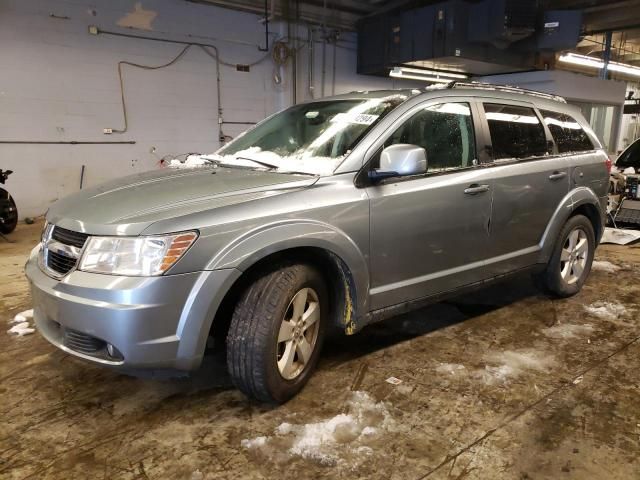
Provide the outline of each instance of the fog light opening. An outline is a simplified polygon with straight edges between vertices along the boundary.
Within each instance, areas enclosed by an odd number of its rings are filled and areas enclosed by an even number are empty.
[[[122,359],[122,355],[116,347],[109,343],[107,343],[106,347],[108,355],[113,358],[118,359]]]

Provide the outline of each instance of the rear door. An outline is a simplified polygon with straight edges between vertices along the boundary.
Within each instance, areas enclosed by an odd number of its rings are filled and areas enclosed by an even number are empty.
[[[537,261],[542,236],[557,207],[569,190],[569,163],[566,157],[558,154],[549,131],[532,103],[521,101],[507,101],[503,99],[483,99],[481,109],[484,113],[484,122],[489,135],[488,149],[493,160],[492,210],[489,248],[487,257],[488,269],[496,276],[533,264]]]

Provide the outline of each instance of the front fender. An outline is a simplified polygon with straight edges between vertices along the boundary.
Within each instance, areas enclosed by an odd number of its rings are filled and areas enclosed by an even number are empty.
[[[314,247],[326,250],[338,257],[348,268],[355,291],[357,312],[366,312],[368,305],[369,277],[367,260],[353,240],[342,231],[328,224],[313,220],[301,220],[297,219],[278,222],[263,226],[248,232],[236,239],[221,250],[211,260],[207,266],[207,270],[229,269],[231,268],[245,271],[257,262],[271,254],[294,248],[307,247]]]
[[[582,186],[576,188],[571,191],[562,199],[549,222],[540,242],[541,252],[541,257],[538,263],[547,263],[552,255],[556,240],[562,228],[574,211],[581,206],[586,204],[594,206],[598,212],[602,212],[600,200],[593,190],[587,187]],[[603,217],[600,222],[604,222]]]

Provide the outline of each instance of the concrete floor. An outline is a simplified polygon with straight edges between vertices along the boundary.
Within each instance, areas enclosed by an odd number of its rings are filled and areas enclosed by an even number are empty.
[[[594,271],[581,294],[568,300],[550,300],[535,291],[528,280],[513,281],[456,301],[444,303],[370,327],[357,336],[334,340],[326,348],[318,371],[300,396],[278,408],[252,404],[230,386],[223,362],[213,357],[193,378],[167,381],[141,380],[113,373],[64,355],[36,334],[23,337],[0,334],[0,478],[113,478],[168,479],[308,478],[440,479],[640,478],[640,247],[601,246],[596,257],[622,267],[615,273]],[[0,242],[0,317],[4,323],[16,313],[31,306],[22,268],[27,254],[37,240],[41,225],[21,226],[11,237],[15,243]],[[320,422],[348,413],[373,433],[329,436],[301,451],[300,437],[314,429],[295,426]],[[625,306],[610,318],[598,318],[584,309],[601,300]],[[358,406],[355,391],[365,392],[376,405]],[[403,381],[397,386],[384,381],[393,376]],[[266,436],[243,445],[241,440]],[[294,426],[277,429],[284,422]]]

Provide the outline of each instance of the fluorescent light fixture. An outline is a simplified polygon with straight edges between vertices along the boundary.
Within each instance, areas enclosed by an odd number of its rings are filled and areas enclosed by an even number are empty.
[[[566,53],[568,54],[560,55],[559,61],[592,68],[601,69],[605,68],[605,62],[601,60],[591,57],[573,53]],[[640,67],[633,66],[628,64],[610,61],[608,64],[608,70],[634,76],[640,77]]]
[[[469,76],[462,74],[452,73],[421,69],[405,67],[395,67],[390,71],[389,76],[395,78],[411,79],[439,83],[449,83],[457,79],[465,79]]]

